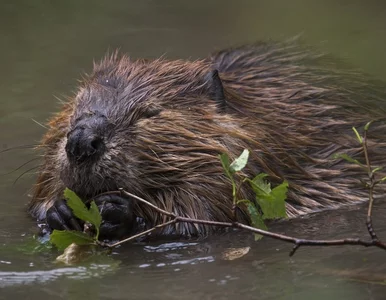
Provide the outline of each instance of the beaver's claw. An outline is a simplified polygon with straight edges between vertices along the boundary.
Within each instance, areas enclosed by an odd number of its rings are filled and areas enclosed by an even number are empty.
[[[94,200],[100,211],[102,218],[100,229],[99,239],[104,240],[112,240],[119,239],[130,233],[134,230],[136,219],[133,212],[133,206],[131,201],[118,195],[110,194],[112,195],[102,195],[95,198]],[[46,216],[46,222],[51,229],[62,230],[70,230],[83,231],[84,222],[78,219],[67,205],[65,200],[60,199],[56,201],[52,207],[48,209]]]
[[[100,229],[100,239],[104,240],[105,239],[111,240],[114,239],[119,239],[130,233],[134,230],[135,224],[136,219],[133,212],[133,204],[130,199],[124,198],[119,195],[115,194],[107,194],[96,197],[94,200],[97,205],[102,216],[102,223]]]
[[[48,225],[51,229],[62,230],[70,230],[83,231],[83,222],[75,217],[71,209],[67,205],[65,200],[60,199],[55,201],[54,205],[49,208],[46,215],[46,221]]]

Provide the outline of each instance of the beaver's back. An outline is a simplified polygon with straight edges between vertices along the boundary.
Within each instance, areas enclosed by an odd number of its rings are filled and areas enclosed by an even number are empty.
[[[330,55],[324,55],[291,42],[288,43],[265,43],[218,52],[209,59],[219,71],[223,82],[230,95],[229,105],[231,113],[237,116],[246,116],[255,120],[259,126],[258,130],[264,130],[268,136],[265,141],[257,141],[265,146],[266,163],[269,167],[268,171],[273,177],[289,180],[291,188],[288,201],[290,214],[296,215],[306,212],[335,207],[366,200],[368,196],[360,181],[368,176],[365,169],[338,159],[333,159],[334,154],[345,153],[364,162],[362,150],[352,130],[353,125],[361,130],[368,121],[376,121],[370,130],[369,139],[371,161],[376,166],[384,166],[386,161],[386,135],[384,122],[386,115],[386,94],[381,82],[372,81],[359,72],[345,67],[341,62],[340,67]]]

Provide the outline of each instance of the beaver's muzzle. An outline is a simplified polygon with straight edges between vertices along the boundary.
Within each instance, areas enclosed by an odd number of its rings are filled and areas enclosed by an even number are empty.
[[[105,134],[106,122],[105,118],[98,116],[85,117],[68,133],[67,138],[67,143],[65,148],[68,158],[71,163],[79,163],[91,159],[96,159],[102,155],[106,149],[104,140]]]

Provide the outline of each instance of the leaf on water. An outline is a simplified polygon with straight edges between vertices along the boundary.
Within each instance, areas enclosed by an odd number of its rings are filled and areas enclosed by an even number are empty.
[[[98,231],[101,224],[102,220],[99,210],[94,201],[92,201],[90,205],[90,209],[88,209],[81,199],[72,191],[70,189],[66,188],[64,192],[64,197],[67,201],[67,205],[71,208],[75,216],[84,221],[89,222],[96,227]]]
[[[53,249],[53,247],[50,243],[46,242],[41,242],[37,241],[36,246],[35,244],[34,248],[32,242],[29,246],[32,248],[18,248],[22,251],[27,254],[33,254],[46,252],[49,250]]]
[[[352,127],[352,129],[354,132],[357,138],[357,139],[361,145],[363,143],[363,139],[362,138],[355,127]],[[367,127],[367,124],[366,125]]]
[[[50,238],[50,242],[56,246],[59,250],[63,250],[67,248],[70,244],[74,243],[80,245],[85,245],[94,243],[95,240],[84,232],[74,231],[66,231],[55,230],[51,233]]]
[[[251,247],[245,247],[241,248],[229,248],[223,251],[222,255],[222,259],[227,260],[233,260],[238,259],[244,256],[249,252],[250,248]]]
[[[225,173],[229,179],[232,179],[232,174],[230,168],[229,156],[225,153],[219,155],[219,157],[221,161],[223,169]]]
[[[337,154],[333,155],[334,160],[335,159],[340,158],[352,163],[359,165],[362,167],[365,167],[362,163],[355,159],[354,159],[348,155],[344,153],[339,153],[341,154]]]
[[[264,222],[264,221],[260,213],[257,209],[255,205],[255,204],[248,200],[246,200],[245,203],[246,203],[248,212],[251,219],[251,225],[256,228],[264,230],[266,230],[268,229]],[[255,241],[262,239],[263,237],[262,235],[255,233],[254,236],[255,237]]]
[[[230,170],[232,173],[240,171],[245,167],[248,161],[249,155],[249,150],[245,149],[244,149],[240,156],[233,161],[230,165]]]
[[[0,256],[4,254],[5,253],[14,253],[15,251],[20,252],[26,255],[34,255],[34,254],[47,252],[53,248],[52,244],[40,237],[32,236],[27,236],[21,243],[13,244],[14,243],[9,243],[3,246],[0,253]]]
[[[95,245],[80,245],[73,243],[72,243],[64,249],[64,252],[56,258],[56,261],[61,262],[65,264],[70,265],[78,263],[93,255],[94,253],[93,249]]]

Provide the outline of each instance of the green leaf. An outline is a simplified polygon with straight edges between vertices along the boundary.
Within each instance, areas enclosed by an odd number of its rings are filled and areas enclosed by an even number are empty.
[[[40,254],[45,252],[49,252],[54,246],[47,240],[45,236],[41,237],[31,236],[28,235],[19,242],[17,243],[9,243],[2,245],[0,252],[0,256],[12,255],[16,252],[20,252],[24,255],[31,255]]]
[[[74,243],[78,245],[83,245],[90,244],[94,243],[95,240],[84,232],[74,231],[66,231],[68,230],[63,231],[55,230],[51,233],[50,238],[50,242],[54,244],[59,250],[63,250],[67,248],[70,244]]]
[[[373,169],[372,172],[373,174],[383,169],[383,167],[377,167]]]
[[[225,173],[229,179],[233,179],[232,177],[232,173],[230,169],[230,166],[229,157],[226,153],[222,153],[224,154],[219,155],[219,157],[221,161],[223,169]]]
[[[333,158],[338,159],[336,158],[340,158],[352,163],[359,165],[362,167],[365,167],[362,163],[355,159],[354,159],[348,155],[344,153],[339,153],[341,154],[337,154],[333,155]]]
[[[245,203],[246,203],[248,212],[251,219],[251,225],[254,227],[259,229],[266,230],[268,229],[264,222],[264,221],[261,215],[255,205],[255,204],[248,200],[246,200]],[[260,240],[263,236],[255,233],[254,236],[255,237],[255,241]]]
[[[383,178],[379,180],[379,182],[383,182],[386,181],[386,176],[384,177]]]
[[[247,181],[250,182],[251,185],[256,195],[259,194],[267,194],[271,193],[271,184],[265,180],[263,179],[268,176],[268,175],[264,173],[260,173],[251,180],[248,179]]]
[[[368,130],[370,126],[373,122],[374,121],[371,121],[367,123],[364,128],[365,131],[369,131]]]
[[[35,237],[30,240],[26,242],[23,246],[24,247],[20,247],[17,249],[26,254],[33,254],[46,252],[54,247],[51,246],[53,245],[49,243],[48,240],[44,242]]]
[[[98,208],[94,201],[93,200],[90,204],[89,212],[93,219],[94,223],[93,223],[90,218],[89,222],[91,223],[95,226],[96,230],[96,237],[94,238],[98,239],[99,237],[99,232],[100,226],[102,222],[102,218]]]
[[[98,232],[102,221],[102,218],[98,209],[98,208],[93,200],[90,205],[90,209],[88,209],[81,199],[72,191],[70,189],[66,188],[64,192],[64,196],[67,201],[67,205],[72,209],[75,216],[84,221],[90,222],[93,226],[94,225]]]
[[[354,132],[357,138],[357,139],[361,145],[363,143],[363,139],[362,138],[355,127],[352,127],[352,129]]]
[[[249,155],[249,150],[245,149],[244,149],[240,156],[233,161],[230,165],[230,168],[229,168],[232,173],[240,171],[245,167],[248,161]]]
[[[287,198],[288,182],[285,181],[281,184],[271,190],[270,188],[270,184],[261,179],[265,177],[261,176],[256,179],[256,176],[250,183],[256,195],[256,199],[263,213],[263,219],[268,219],[285,218],[286,214],[285,199]]]
[[[268,219],[283,218],[287,218],[286,211],[285,201],[287,197],[288,186],[288,182],[284,181],[283,183],[277,186],[273,189],[270,195],[270,196],[272,200],[270,207],[272,208],[270,210],[271,214],[269,214],[265,209],[265,211],[262,209],[264,213],[263,217]]]

